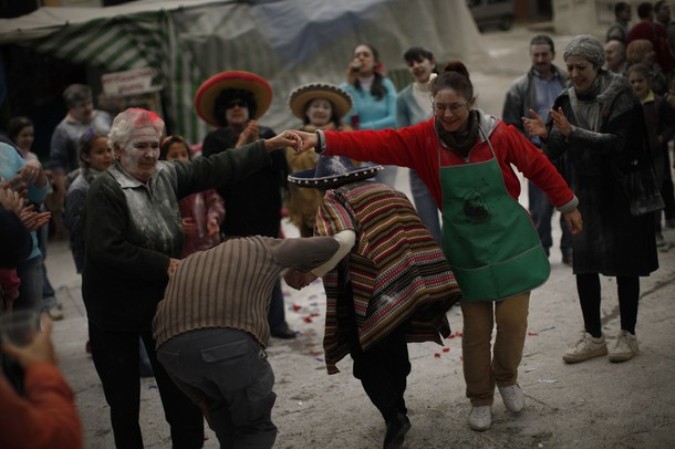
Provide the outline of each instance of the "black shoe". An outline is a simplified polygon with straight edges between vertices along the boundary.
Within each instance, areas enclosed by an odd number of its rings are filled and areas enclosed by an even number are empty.
[[[406,433],[408,432],[411,426],[410,421],[406,415],[402,413],[398,413],[391,421],[387,422],[387,424],[383,449],[400,449],[403,445]]]
[[[284,328],[280,328],[271,330],[271,336],[282,339],[295,339],[297,336],[296,332],[292,330],[287,326],[282,327]]]
[[[562,263],[571,267],[573,266],[573,252],[570,248],[569,250],[563,250],[562,253]]]

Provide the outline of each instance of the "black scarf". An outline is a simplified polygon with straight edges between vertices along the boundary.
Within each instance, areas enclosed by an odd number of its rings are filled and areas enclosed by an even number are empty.
[[[452,132],[446,131],[439,122],[440,121],[436,120],[436,127],[439,138],[446,146],[457,151],[465,157],[467,156],[470,150],[475,144],[478,137],[478,112],[472,109],[469,113],[467,130]]]

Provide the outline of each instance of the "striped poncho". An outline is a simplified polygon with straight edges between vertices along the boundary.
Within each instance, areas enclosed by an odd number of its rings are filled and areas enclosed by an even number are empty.
[[[441,344],[440,334],[446,337],[450,332],[445,312],[460,298],[460,291],[444,255],[418,217],[413,206],[404,194],[383,184],[361,181],[327,191],[317,215],[315,235],[330,236],[344,230],[353,230],[357,234],[356,243],[349,256],[348,271],[353,295],[358,337],[362,349],[366,350],[402,324],[407,323],[407,342],[434,341]],[[350,286],[347,280],[339,278],[338,269],[334,269],[323,277],[327,298],[327,305],[324,342],[327,369],[330,375],[337,372],[336,363],[349,353],[348,330],[339,326],[349,314],[344,304],[340,304],[341,290]]]

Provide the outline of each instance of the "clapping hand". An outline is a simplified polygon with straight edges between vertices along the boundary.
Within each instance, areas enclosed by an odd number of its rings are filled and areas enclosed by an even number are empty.
[[[561,107],[556,110],[552,109],[550,112],[553,124],[559,131],[563,136],[568,137],[572,130],[572,125],[566,117]]]
[[[20,216],[23,207],[24,201],[20,194],[10,188],[4,188],[0,187],[0,203],[9,211],[14,213],[15,215]]]
[[[22,208],[19,216],[28,230],[30,231],[34,231],[40,228],[49,222],[51,218],[51,212],[41,212],[35,211],[35,206],[31,204]]]
[[[529,136],[536,136],[545,139],[548,137],[548,131],[545,124],[543,119],[533,109],[529,109],[529,114],[532,118],[524,117],[521,118],[524,128],[526,132]]]

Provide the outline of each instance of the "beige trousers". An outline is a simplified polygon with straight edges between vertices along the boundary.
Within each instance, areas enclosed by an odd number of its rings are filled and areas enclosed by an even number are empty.
[[[521,360],[526,334],[530,292],[497,302],[466,302],[461,304],[464,324],[462,347],[464,375],[466,384],[466,394],[473,406],[492,405],[495,386],[508,386],[516,384],[518,380],[518,368]],[[492,330],[496,322],[496,335],[493,348],[491,346]]]

